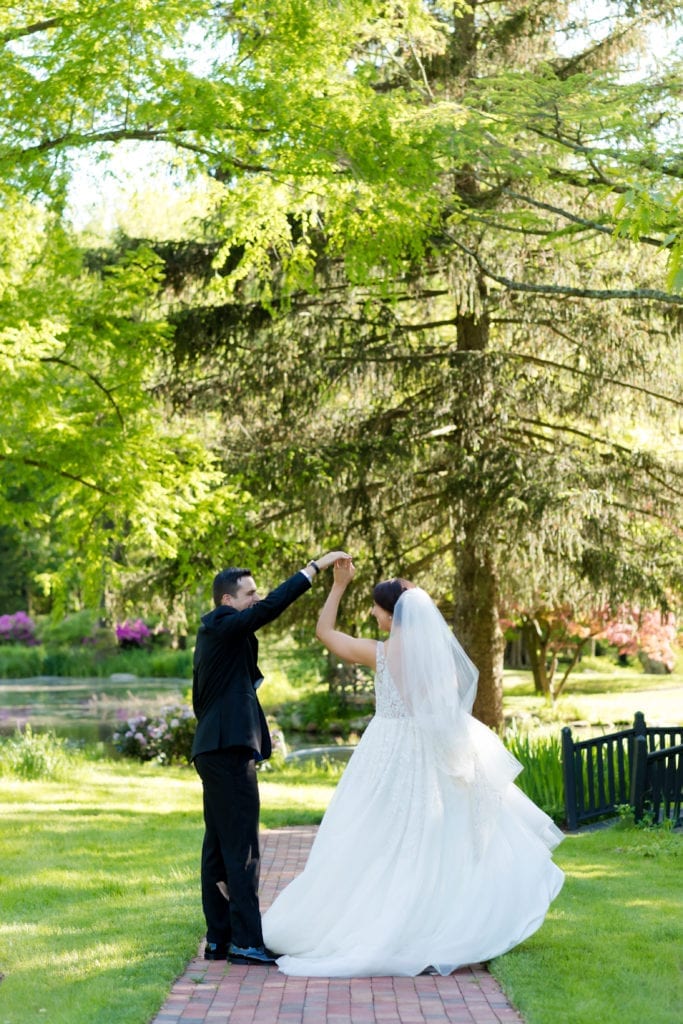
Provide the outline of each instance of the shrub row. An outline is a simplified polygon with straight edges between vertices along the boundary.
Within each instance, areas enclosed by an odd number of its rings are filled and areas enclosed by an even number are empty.
[[[130,673],[141,677],[190,679],[192,672],[192,651],[186,650],[162,649],[158,650],[124,649],[95,650],[87,647],[65,648],[47,648],[42,645],[36,646],[2,645],[0,649],[0,678],[10,679],[43,676],[104,677],[117,673]]]

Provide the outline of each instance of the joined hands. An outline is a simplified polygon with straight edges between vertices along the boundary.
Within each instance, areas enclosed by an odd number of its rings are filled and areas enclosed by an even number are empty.
[[[336,560],[334,564],[334,580],[335,584],[339,584],[345,587],[353,580],[356,570],[351,557],[345,556]]]

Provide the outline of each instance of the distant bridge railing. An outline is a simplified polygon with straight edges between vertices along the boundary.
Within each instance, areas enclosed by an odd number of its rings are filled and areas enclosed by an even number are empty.
[[[567,826],[572,831],[587,822],[614,813],[619,805],[631,805],[638,821],[648,812],[656,822],[667,816],[679,824],[681,817],[681,797],[683,790],[683,726],[647,727],[643,713],[637,712],[632,728],[602,736],[575,742],[568,726],[562,730],[562,756]]]

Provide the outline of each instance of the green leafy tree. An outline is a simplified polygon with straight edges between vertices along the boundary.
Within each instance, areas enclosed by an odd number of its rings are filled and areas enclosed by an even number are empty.
[[[190,531],[186,522],[224,480],[198,436],[181,417],[174,417],[155,393],[155,357],[168,332],[155,309],[161,261],[142,247],[102,274],[89,272],[79,251],[57,227],[48,225],[49,216],[25,204],[15,203],[4,225],[2,239],[4,277],[0,302],[0,522],[20,525],[24,534],[49,533],[53,542],[52,564],[35,566],[51,575],[55,597],[77,577],[84,601],[98,600],[123,571],[137,550],[166,560],[176,554],[181,538]]]
[[[418,575],[441,600],[482,672],[477,711],[491,725],[501,722],[502,643],[497,616],[507,567],[542,535],[595,586],[629,590],[639,552],[649,589],[665,594],[680,571],[680,546],[666,566],[648,523],[671,524],[680,498],[680,461],[667,419],[679,407],[680,127],[674,115],[681,82],[678,55],[638,74],[628,64],[646,28],[672,25],[677,7],[665,1],[607,5],[599,18],[557,3],[374,3],[289,0],[273,5],[243,0],[222,5],[109,5],[102,20],[85,6],[58,8],[53,25],[16,17],[6,25],[6,66],[16,106],[1,132],[6,181],[41,188],[58,199],[71,151],[128,139],[171,144],[187,157],[188,171],[206,173],[225,187],[213,222],[197,232],[199,261],[166,291],[176,332],[176,364],[194,409],[215,403],[225,418],[225,465],[259,495],[269,519],[314,535],[336,529],[370,556],[373,574],[401,569]],[[216,60],[200,66],[180,36],[192,24],[204,31]],[[26,113],[38,94],[56,99],[30,130]],[[107,53],[107,79],[91,56]]]

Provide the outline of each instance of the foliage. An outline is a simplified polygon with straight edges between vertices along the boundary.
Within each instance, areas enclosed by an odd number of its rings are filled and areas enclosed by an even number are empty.
[[[664,615],[658,610],[641,609],[637,607],[624,606],[619,609],[614,621],[609,623],[603,634],[606,640],[617,647],[619,655],[642,655],[645,663],[656,663],[662,665],[669,672],[673,672],[675,665],[675,655],[674,648],[677,638],[676,624],[673,615]]]
[[[523,770],[515,780],[520,789],[536,804],[559,824],[565,822],[564,787],[560,742],[557,733],[550,736],[540,734],[536,735],[514,728],[507,731],[504,738],[506,748],[523,765]]]
[[[13,614],[0,615],[0,644],[14,643],[32,646],[38,643],[35,631],[35,622],[25,611],[19,611]]]
[[[85,579],[90,591],[133,584],[174,593],[193,584],[229,548],[254,552],[278,572],[297,554],[335,535],[364,560],[359,590],[380,575],[411,574],[436,594],[481,670],[477,713],[497,726],[502,716],[502,647],[497,606],[510,588],[554,562],[601,598],[667,607],[683,585],[679,508],[681,469],[674,422],[682,401],[675,371],[680,365],[680,125],[675,116],[681,79],[675,46],[659,64],[633,61],[646,32],[679,23],[674,3],[606,3],[599,12],[554,3],[491,5],[300,0],[278,3],[142,5],[116,0],[100,18],[87,6],[59,5],[48,20],[36,4],[1,15],[3,79],[9,100],[0,120],[3,190],[25,221],[43,217],[47,232],[19,230],[6,240],[13,290],[6,325],[9,340],[20,322],[25,364],[1,401],[47,394],[44,374],[68,401],[55,424],[53,403],[18,403],[25,414],[2,426],[2,437],[29,439],[10,455],[8,484],[29,490],[25,513],[43,524],[54,518],[66,557],[48,579]],[[142,246],[133,238],[86,261],[56,222],[72,155],[86,147],[106,148],[124,140],[173,146],[186,175],[210,178],[214,211],[178,246]],[[217,415],[203,435],[222,465],[199,453],[168,409]],[[47,196],[48,213],[23,212],[14,190]],[[72,369],[50,362],[67,338]],[[210,63],[192,46],[195,31],[216,57]],[[359,626],[361,598],[350,596],[350,624]]]
[[[23,730],[17,730],[13,737],[5,740],[0,740],[0,776],[13,776],[23,780],[60,779],[68,778],[70,759],[65,740],[58,738],[53,732],[35,733],[28,723]]]
[[[154,760],[161,764],[168,765],[178,762],[189,763],[196,725],[192,710],[188,705],[181,704],[164,707],[159,715],[152,718],[142,715],[129,719],[123,727],[113,734],[113,744],[123,756],[145,762]]]
[[[113,674],[127,673],[142,677],[177,678],[191,678],[192,668],[192,650],[158,649],[154,647],[149,651],[141,649],[119,650],[115,648],[100,650],[87,644],[76,647],[39,647],[25,648],[10,645],[0,647],[0,678],[15,679],[39,676],[107,677]]]
[[[39,632],[42,643],[51,648],[70,646],[81,646],[85,641],[89,642],[97,630],[100,614],[97,610],[86,608],[63,616],[50,616],[40,623]]]
[[[0,650],[0,678],[24,678],[37,676],[42,674],[44,663],[45,651],[43,647],[26,647],[15,645],[1,645]]]
[[[165,346],[168,331],[155,306],[161,271],[160,261],[143,245],[98,276],[86,268],[82,251],[51,216],[16,201],[3,219],[0,246],[8,269],[0,283],[0,523],[20,524],[21,537],[36,532],[50,535],[49,551],[41,551],[31,572],[31,587],[49,598],[48,606],[58,615],[71,611],[74,591],[80,605],[101,606],[104,617],[115,614],[114,595],[139,561],[143,566],[152,559],[171,561],[184,549],[193,557],[186,540],[193,531],[201,543],[194,516],[202,517],[215,496],[228,509],[230,491],[220,489],[224,478],[196,425],[167,408],[155,393],[157,352]],[[214,520],[206,513],[207,530]]]

